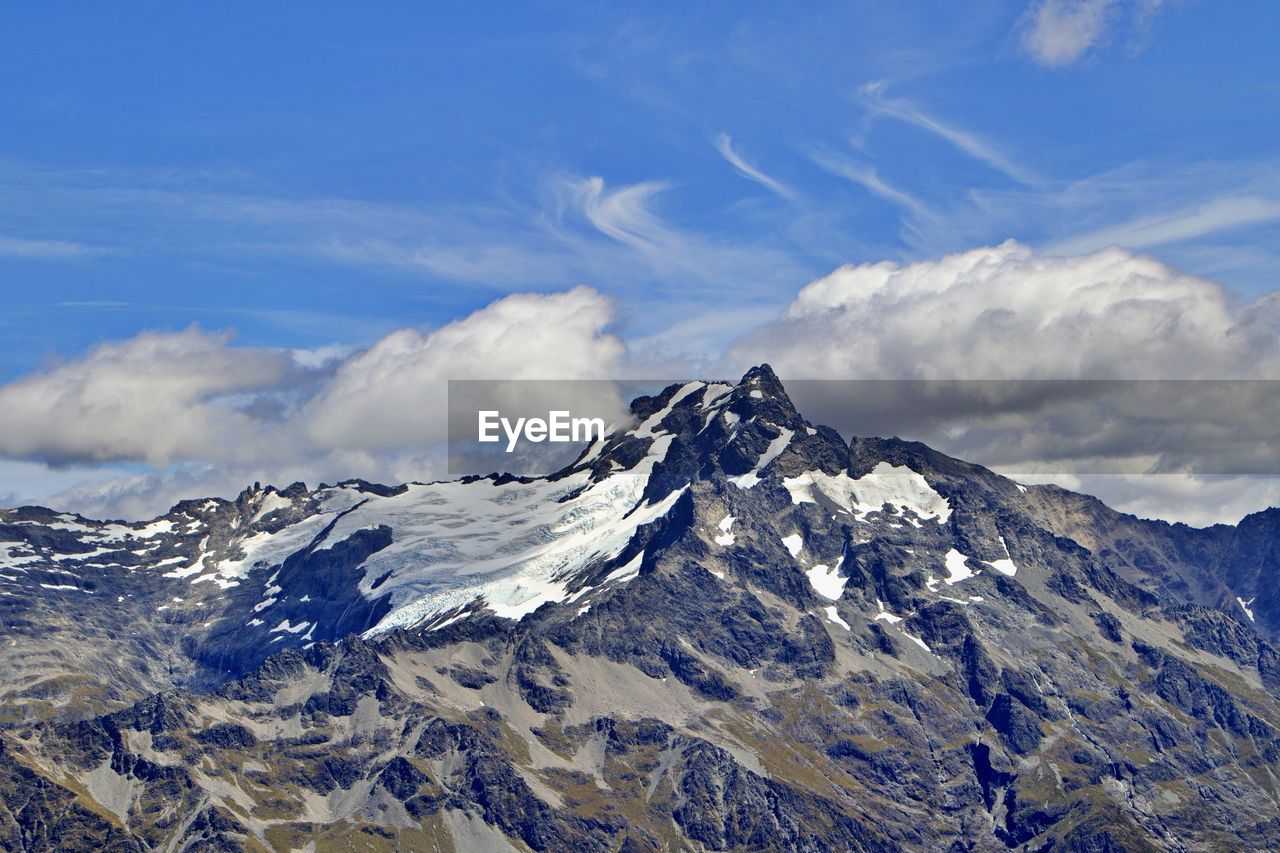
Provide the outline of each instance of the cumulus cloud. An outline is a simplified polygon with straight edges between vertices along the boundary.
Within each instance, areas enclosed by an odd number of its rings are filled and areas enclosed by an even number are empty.
[[[238,410],[248,393],[281,385],[289,377],[292,363],[288,355],[278,351],[229,347],[229,334],[209,334],[194,327],[175,334],[147,332],[124,342],[102,344],[82,359],[54,366],[0,388],[0,452],[9,457],[36,459],[54,465],[110,461],[137,461],[162,465],[180,458],[227,458],[254,428],[253,418]]]
[[[726,375],[762,361],[773,363],[810,419],[861,434],[899,434],[1011,473],[1091,475],[1172,472],[1196,482],[1208,472],[1252,473],[1280,471],[1270,427],[1280,418],[1280,397],[1267,382],[1216,382],[1225,379],[1271,379],[1280,372],[1280,294],[1242,304],[1214,282],[1186,275],[1148,256],[1115,247],[1075,257],[1054,257],[1010,241],[925,262],[848,265],[808,284],[773,318],[744,314],[757,327],[719,353],[706,352],[707,374]],[[233,347],[227,335],[191,329],[175,334],[145,333],[0,387],[0,456],[59,466],[146,462],[160,470],[127,469],[72,485],[58,477],[56,505],[103,515],[136,517],[161,511],[178,498],[205,493],[231,495],[248,482],[331,481],[357,476],[391,482],[445,476],[448,379],[549,379],[557,389],[576,385],[562,381],[647,375],[612,328],[616,309],[611,299],[588,287],[556,293],[512,295],[435,330],[401,329],[361,350],[288,351]],[[1142,500],[1106,479],[1110,490],[1137,511],[1194,519],[1178,480]],[[644,232],[644,220],[606,203],[596,214],[629,233]],[[820,385],[810,394],[802,380],[869,380],[851,399]],[[707,326],[673,330],[682,341],[713,340]],[[1243,498],[1222,503],[1223,512],[1260,506]],[[35,488],[27,470],[21,492],[30,498]],[[663,362],[661,372],[678,377],[680,367]],[[515,395],[512,408],[540,404]],[[599,387],[583,391],[598,406]],[[841,421],[853,409],[861,421]]]
[[[1020,244],[1011,242],[922,263],[847,265],[805,287],[781,315],[740,340],[729,353],[735,366],[769,360],[787,381],[801,410],[850,434],[896,435],[921,440],[946,452],[1014,474],[1132,475],[1157,473],[1192,477],[1280,473],[1280,461],[1272,438],[1280,410],[1280,316],[1277,296],[1241,305],[1217,284],[1181,273],[1149,257],[1114,248],[1072,258],[1041,255]],[[1159,504],[1187,519],[1186,504],[1167,479],[1165,489],[1142,504],[1129,492],[1116,492],[1146,513]]]
[[[232,495],[247,482],[333,481],[353,476],[399,481],[444,476],[448,379],[555,380],[615,377],[627,369],[625,344],[606,330],[615,318],[613,300],[588,287],[557,293],[512,295],[433,331],[399,329],[357,353],[337,348],[296,351],[231,346],[230,335],[191,328],[179,333],[145,332],[129,340],[101,345],[81,359],[62,363],[0,387],[0,457],[27,461],[18,498],[44,497],[27,468],[145,463],[161,470],[124,470],[69,485],[61,474],[40,478],[64,505],[98,514],[131,516],[156,512],[193,493]],[[620,402],[591,387],[586,399],[615,418],[621,417]],[[509,394],[512,406],[529,405],[516,383]]]
[[[1280,365],[1280,342],[1274,337],[1276,306],[1270,299],[1240,307],[1219,284],[1180,273],[1151,257],[1116,248],[1070,258],[1039,255],[1022,244],[1012,242],[951,255],[938,260],[901,265],[889,262],[845,266],[805,286],[779,319],[758,329],[734,346],[731,355],[736,364],[768,357],[786,376],[825,378],[941,378],[1000,379],[1204,378],[1273,376]]]
[[[302,415],[307,433],[321,448],[336,449],[384,450],[444,440],[446,419],[440,404],[445,398],[448,379],[582,379],[615,377],[622,368],[626,348],[619,338],[604,331],[613,319],[613,302],[593,289],[582,287],[552,295],[519,294],[506,297],[467,317],[425,334],[408,328],[394,333],[344,363],[326,388],[306,408]]]

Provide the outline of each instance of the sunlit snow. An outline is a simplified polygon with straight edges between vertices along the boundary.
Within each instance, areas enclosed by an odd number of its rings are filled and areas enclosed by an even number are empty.
[[[830,600],[837,600],[841,598],[848,579],[839,575],[838,571],[843,561],[843,556],[833,569],[823,564],[814,566],[805,573],[813,589],[820,595]]]
[[[931,488],[922,475],[904,466],[894,466],[882,461],[871,472],[860,478],[850,478],[844,471],[832,476],[820,470],[807,471],[795,477],[784,478],[783,484],[790,494],[793,504],[818,503],[818,494],[858,517],[881,510],[886,503],[903,511],[910,511],[922,519],[933,519],[944,524],[950,517],[951,509],[948,501]]]
[[[729,546],[733,544],[735,540],[735,535],[731,531],[732,526],[736,519],[731,515],[726,515],[719,523],[717,527],[722,533],[714,537],[715,543],[721,546]]]
[[[728,478],[730,482],[742,489],[751,489],[761,481],[760,473],[787,448],[794,434],[793,430],[782,428],[779,435],[772,440],[751,471],[744,474]]]

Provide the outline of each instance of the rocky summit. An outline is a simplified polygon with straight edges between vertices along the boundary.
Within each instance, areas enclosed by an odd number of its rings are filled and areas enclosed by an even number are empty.
[[[804,419],[765,365],[734,383],[690,382],[635,401],[628,427],[593,444],[573,465],[546,478],[499,476],[386,487],[355,480],[330,486],[246,489],[236,500],[190,500],[148,523],[101,522],[34,506],[0,512],[0,848],[8,850],[1055,850],[1275,849],[1280,846],[1280,659],[1280,510],[1204,530],[1138,519],[1057,487],[1027,486],[909,441],[843,437]]]

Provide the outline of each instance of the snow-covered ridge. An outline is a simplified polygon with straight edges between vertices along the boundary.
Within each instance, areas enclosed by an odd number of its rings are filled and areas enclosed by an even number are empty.
[[[141,525],[104,524],[67,516],[46,516],[51,525],[63,526],[105,560],[117,545],[140,555],[137,566],[191,590],[179,593],[192,605],[217,599],[236,609],[235,625],[257,627],[278,640],[323,633],[350,600],[378,615],[354,628],[374,635],[399,627],[438,627],[483,611],[516,621],[548,602],[566,602],[587,613],[601,590],[634,580],[644,562],[633,542],[639,529],[666,516],[704,468],[690,467],[690,443],[705,463],[728,446],[740,461],[743,446],[732,444],[750,430],[753,448],[768,444],[732,470],[752,469],[729,479],[728,506],[702,531],[728,561],[755,544],[757,529],[743,528],[737,517],[757,518],[753,505],[774,496],[753,490],[767,479],[785,486],[793,504],[821,504],[832,516],[860,522],[890,505],[896,513],[891,527],[947,522],[952,506],[912,469],[882,462],[861,478],[811,469],[784,479],[774,471],[827,440],[794,413],[781,390],[758,374],[737,385],[689,382],[667,390],[665,400],[589,450],[576,466],[551,478],[496,478],[410,484],[391,490],[353,481],[308,492],[304,487],[249,489],[235,501],[211,500],[182,503],[169,516]],[[843,557],[815,552],[792,524],[775,533],[821,599],[839,602],[848,580],[840,575]],[[294,560],[301,571],[280,569],[294,555],[320,555],[364,531],[378,532],[359,541],[378,549],[339,565],[341,592],[327,602],[308,579],[311,563]],[[21,572],[35,559],[16,543],[0,543],[0,568]],[[960,570],[949,570],[949,583],[971,575],[960,556]],[[1008,558],[987,564],[1010,575],[1016,569]],[[707,570],[723,581],[727,574],[714,562]],[[678,428],[681,452],[668,459]],[[664,476],[656,482],[652,476],[661,464]]]

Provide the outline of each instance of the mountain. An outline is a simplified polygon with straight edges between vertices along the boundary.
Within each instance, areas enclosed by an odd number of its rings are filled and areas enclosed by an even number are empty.
[[[0,513],[0,848],[18,850],[889,850],[1068,850],[1259,849],[1280,847],[1280,664],[1276,510],[1205,530],[1138,519],[1057,487],[1026,486],[910,441],[842,437],[804,420],[765,365],[734,383],[689,382],[632,403],[634,421],[549,478],[497,476],[389,488],[364,482],[248,489],[235,500],[189,500],[149,523],[100,522],[32,506]]]

